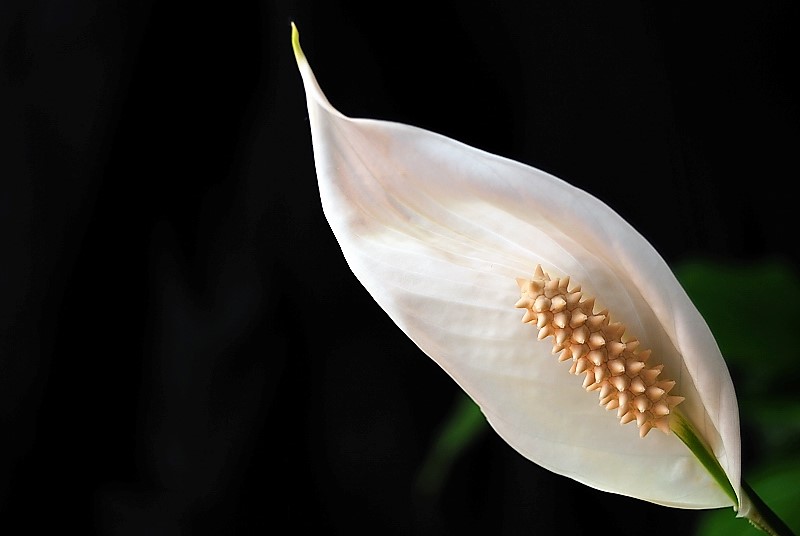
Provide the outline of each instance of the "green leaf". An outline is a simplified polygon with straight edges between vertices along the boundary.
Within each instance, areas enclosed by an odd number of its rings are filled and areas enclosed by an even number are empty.
[[[774,341],[781,341],[784,334],[796,333],[796,317],[789,313],[800,300],[800,279],[788,264],[777,261],[767,261],[745,264],[729,262],[692,261],[680,264],[675,269],[675,274],[709,325],[729,366],[735,369],[747,368],[747,374],[741,379],[750,388],[766,392],[770,390],[771,382],[785,377],[786,365],[796,363],[800,355],[800,348],[796,345],[782,345],[779,349],[771,344],[764,344],[764,328],[768,327]],[[758,367],[751,366],[754,360],[758,360]],[[737,384],[737,391],[741,391],[742,385]]]
[[[417,478],[417,489],[424,495],[437,495],[446,481],[453,464],[458,458],[477,438],[480,434],[489,429],[488,423],[477,405],[467,395],[461,395],[457,399],[453,408],[432,445],[425,460],[422,465]]]
[[[781,396],[770,396],[766,394],[760,397],[756,396],[746,398],[741,408],[742,420],[746,422],[750,427],[758,432],[758,442],[762,450],[773,456],[790,456],[800,452],[800,401],[797,396],[791,397],[787,395]]]

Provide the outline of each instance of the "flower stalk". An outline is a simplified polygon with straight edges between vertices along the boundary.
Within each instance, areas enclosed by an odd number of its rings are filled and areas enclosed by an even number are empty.
[[[689,449],[708,471],[720,487],[737,504],[736,494],[719,462],[694,426],[679,409],[675,409],[670,422],[670,427],[675,434]],[[742,488],[751,503],[747,513],[743,516],[756,528],[772,536],[794,536],[794,533],[772,509],[763,501],[746,481],[742,480]]]

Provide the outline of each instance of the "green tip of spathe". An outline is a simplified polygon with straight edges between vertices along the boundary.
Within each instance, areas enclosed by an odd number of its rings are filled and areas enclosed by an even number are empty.
[[[299,32],[294,22],[291,22],[292,34],[292,45],[296,59],[298,62],[304,59],[304,54],[300,45]]]

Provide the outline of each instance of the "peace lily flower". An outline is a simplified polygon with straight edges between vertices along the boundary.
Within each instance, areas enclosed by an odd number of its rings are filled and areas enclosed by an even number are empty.
[[[695,509],[733,507],[739,514],[765,526],[741,482],[738,406],[730,375],[712,333],[661,256],[637,231],[600,200],[543,171],[485,152],[428,131],[398,123],[345,117],[326,100],[300,47],[298,31],[292,23],[292,43],[305,88],[320,195],[324,213],[353,273],[400,329],[449,374],[478,405],[494,430],[522,455],[541,466],[596,488],[668,506]]]

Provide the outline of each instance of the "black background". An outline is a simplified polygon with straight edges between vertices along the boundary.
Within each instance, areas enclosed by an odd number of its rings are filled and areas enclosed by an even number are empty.
[[[527,534],[546,533],[681,534],[691,530],[698,515],[596,491],[529,464],[492,433],[483,434],[458,460],[440,497],[424,497],[414,491],[415,476],[441,423],[460,395],[453,381],[400,334],[349,272],[320,209],[303,90],[290,45],[290,21],[297,22],[306,54],[331,102],[347,115],[395,120],[421,126],[548,171],[599,196],[638,228],[672,264],[699,256],[733,262],[773,256],[796,263],[795,164],[798,139],[796,57],[798,9],[793,2],[747,3],[741,7],[629,2],[568,4],[557,2],[427,2],[383,3],[250,1],[221,4],[115,1],[5,0],[0,6],[0,446],[0,532],[22,525],[28,534],[56,526],[86,534],[282,534],[308,530],[326,534]]]

